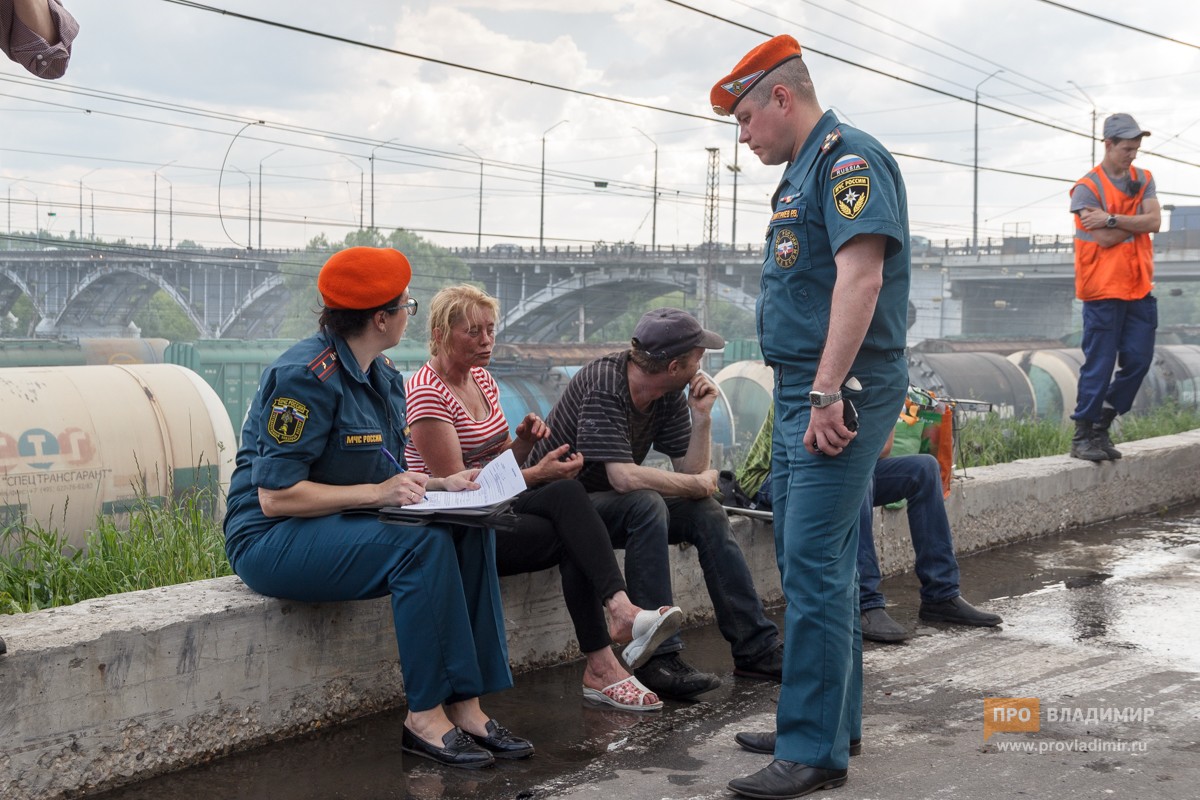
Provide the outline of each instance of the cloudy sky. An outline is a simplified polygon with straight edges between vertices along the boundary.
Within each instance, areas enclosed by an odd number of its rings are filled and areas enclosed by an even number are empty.
[[[1139,164],[1155,172],[1163,203],[1200,206],[1200,12],[1183,0],[1131,4],[1109,0],[1064,0],[1064,4],[1182,41],[1171,42],[1037,1],[758,0],[437,0],[433,2],[276,0],[182,3],[169,0],[68,0],[83,28],[68,75],[56,83],[34,81],[8,61],[0,62],[0,196],[3,230],[74,230],[144,244],[192,240],[211,247],[259,244],[269,247],[295,247],[322,233],[335,240],[362,224],[413,230],[444,246],[475,246],[480,228],[480,175],[482,167],[482,243],[580,247],[603,241],[693,245],[704,240],[708,148],[719,147],[719,240],[757,243],[780,168],[761,166],[744,148],[735,155],[735,130],[709,111],[708,88],[766,34],[789,32],[802,42],[822,103],[896,152],[908,183],[913,233],[962,242],[972,234],[974,140],[978,130],[980,236],[1070,234],[1066,190],[1092,164],[1091,117],[1128,110],[1152,133]],[[276,25],[214,13],[206,6],[248,15]]]

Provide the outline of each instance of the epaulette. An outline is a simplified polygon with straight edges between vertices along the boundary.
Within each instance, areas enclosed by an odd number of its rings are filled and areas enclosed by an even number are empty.
[[[841,140],[841,134],[840,129],[834,128],[825,138],[821,146],[820,151],[823,153],[829,153]]]
[[[340,363],[335,348],[331,345],[317,355],[308,365],[309,369],[315,374],[319,380],[323,382],[340,369]]]

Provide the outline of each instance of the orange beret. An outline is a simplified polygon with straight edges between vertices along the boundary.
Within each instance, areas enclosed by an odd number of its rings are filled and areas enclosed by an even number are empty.
[[[377,248],[358,246],[337,252],[329,258],[320,271],[317,284],[325,306],[330,309],[363,310],[377,308],[398,297],[406,290],[411,278],[411,267],[409,261],[400,251],[390,248]]]
[[[766,75],[785,62],[801,56],[801,47],[795,38],[787,34],[777,36],[756,47],[746,54],[728,75],[718,81],[710,91],[710,99],[714,112],[721,116],[730,116],[740,99]]]

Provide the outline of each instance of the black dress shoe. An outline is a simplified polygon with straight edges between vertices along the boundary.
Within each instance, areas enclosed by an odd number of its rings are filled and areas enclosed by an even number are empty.
[[[873,641],[890,643],[902,641],[909,638],[909,633],[898,623],[881,607],[864,610],[861,614],[861,638]]]
[[[982,611],[973,607],[961,595],[948,600],[934,603],[922,602],[919,611],[919,616],[922,620],[938,622],[943,622],[982,627],[990,627],[1000,625],[1003,621],[999,615]]]
[[[735,662],[734,674],[737,676],[777,682],[782,682],[783,652],[783,645],[781,641],[777,645],[754,661],[739,664]]]
[[[634,670],[635,677],[646,687],[663,698],[689,700],[702,693],[718,688],[721,682],[717,675],[701,672],[684,661],[676,651],[652,657],[644,666]]]
[[[729,782],[728,788],[737,793],[748,797],[766,800],[784,800],[803,796],[818,790],[840,787],[846,783],[848,770],[825,769],[777,759],[765,768],[747,777],[735,779]]]
[[[473,738],[455,726],[442,737],[443,747],[439,748],[423,740],[404,726],[402,733],[402,750],[427,758],[444,765],[463,768],[479,768],[489,766],[494,763],[493,755],[475,743]]]
[[[735,734],[735,741],[744,749],[750,752],[761,754],[774,755],[776,743],[776,731],[768,732],[740,732]],[[854,739],[849,742],[849,756],[859,756],[862,751],[862,744],[861,739]]]
[[[510,759],[517,759],[528,758],[534,754],[534,745],[529,741],[517,736],[491,718],[486,724],[487,736],[476,735],[468,732],[469,736],[478,744],[494,754],[495,758]]]

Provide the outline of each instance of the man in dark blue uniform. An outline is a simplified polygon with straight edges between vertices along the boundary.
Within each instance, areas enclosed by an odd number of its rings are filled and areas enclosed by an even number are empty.
[[[908,383],[904,352],[909,281],[909,236],[904,183],[894,159],[873,137],[840,123],[832,112],[822,112],[797,40],[784,34],[757,47],[711,89],[710,99],[717,114],[736,116],[741,139],[764,164],[788,164],[772,204],[757,313],[761,349],[775,373],[775,419],[772,454],[775,537],[782,584],[787,601],[784,667],[775,733],[738,735],[776,758],[766,769],[728,784],[737,793],[759,798],[790,798],[845,784],[849,757],[861,739],[861,648],[856,573],[858,509]]]

